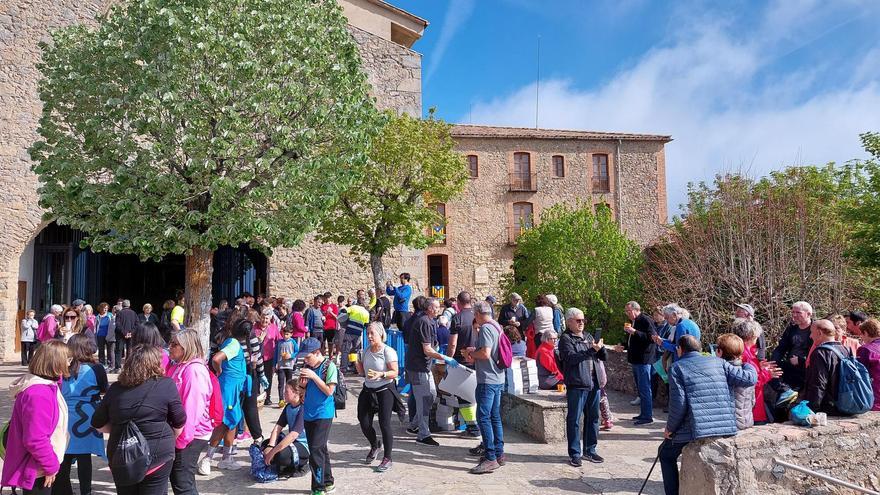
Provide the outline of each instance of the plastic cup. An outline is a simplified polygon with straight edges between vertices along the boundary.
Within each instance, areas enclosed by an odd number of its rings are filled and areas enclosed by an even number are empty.
[[[351,353],[348,355],[348,359],[350,363],[354,363],[357,362],[357,353]]]
[[[565,384],[561,383],[557,384],[557,391],[561,393],[566,391],[566,387]]]

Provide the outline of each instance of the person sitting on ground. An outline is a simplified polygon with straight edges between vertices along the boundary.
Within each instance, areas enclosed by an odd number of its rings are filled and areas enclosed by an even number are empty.
[[[735,435],[738,431],[730,388],[754,386],[757,381],[757,373],[754,367],[748,364],[736,367],[714,356],[708,357],[701,355],[701,343],[692,335],[684,335],[679,339],[677,351],[678,359],[671,367],[668,374],[670,389],[670,409],[664,434],[665,440],[661,445],[659,454],[665,494],[679,494],[679,477],[677,461],[684,447],[689,443],[700,438]]]
[[[309,450],[304,425],[303,390],[299,388],[299,379],[291,379],[285,382],[283,399],[286,404],[274,426],[268,439],[261,444],[266,463],[275,466],[280,477],[300,477],[305,475],[309,462]],[[285,435],[283,431],[286,426],[289,432]]]
[[[807,367],[804,388],[801,398],[808,401],[810,409],[814,412],[824,412],[830,415],[842,415],[833,404],[838,392],[840,364],[840,358],[838,352],[848,356],[849,352],[839,342],[835,340],[837,331],[832,322],[828,320],[815,320],[811,326],[811,339],[816,345]]]
[[[564,377],[557,364],[555,347],[558,340],[558,335],[552,331],[543,333],[541,344],[537,350],[536,359],[538,374],[539,389],[546,390],[552,390],[557,388],[558,384],[564,382]]]
[[[762,327],[755,321],[750,319],[736,318],[730,331],[743,340],[744,347],[742,355],[742,362],[752,365],[758,372],[758,380],[754,389],[755,401],[752,413],[754,424],[761,425],[771,422],[764,400],[764,387],[771,379],[781,377],[782,371],[772,362],[762,366],[757,355],[759,348],[758,340],[760,335],[763,331]]]
[[[507,326],[503,329],[505,334],[511,343],[511,348],[513,357],[519,357],[521,358],[526,357],[526,344],[517,328],[513,326]]]
[[[736,423],[738,430],[743,430],[754,426],[753,410],[756,402],[755,393],[755,385],[746,387],[740,386],[732,386],[732,394],[734,401],[734,408]],[[724,360],[733,366],[742,368],[743,363],[742,357],[744,350],[744,344],[741,338],[731,333],[727,333],[719,336],[717,340],[717,344],[716,355]]]
[[[874,397],[873,411],[880,411],[880,321],[872,318],[865,321],[858,327],[864,343],[857,351],[857,358],[867,369],[872,382]]]

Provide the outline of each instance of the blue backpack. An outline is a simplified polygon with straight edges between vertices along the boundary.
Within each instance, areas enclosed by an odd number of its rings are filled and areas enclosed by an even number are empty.
[[[834,403],[839,412],[849,415],[857,415],[871,410],[874,402],[874,397],[871,380],[865,366],[838,346],[822,344],[822,346],[831,349],[838,356],[840,361],[838,393]]]

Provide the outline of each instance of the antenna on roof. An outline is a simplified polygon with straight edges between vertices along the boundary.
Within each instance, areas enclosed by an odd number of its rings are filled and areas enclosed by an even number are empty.
[[[535,121],[535,129],[538,129],[539,109],[539,100],[540,78],[540,35],[537,35],[536,44],[536,98]]]

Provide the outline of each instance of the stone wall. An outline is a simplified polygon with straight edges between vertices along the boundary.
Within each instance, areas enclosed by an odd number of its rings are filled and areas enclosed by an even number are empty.
[[[626,352],[614,352],[609,349],[607,353],[607,359],[605,363],[608,380],[607,384],[607,388],[624,393],[633,398],[639,394],[633,378],[631,365],[627,361],[627,356]],[[658,407],[666,406],[668,402],[668,393],[663,381],[659,376],[654,375],[656,391],[654,395],[653,404],[655,408]]]
[[[36,130],[41,109],[36,87],[39,76],[36,65],[40,57],[38,42],[47,41],[50,30],[78,23],[94,23],[95,14],[105,11],[114,0],[8,0],[0,2],[0,178],[6,186],[0,197],[0,277],[0,358],[14,359],[19,259],[26,245],[46,224],[41,222],[42,211],[37,204],[37,177],[30,171],[31,163],[27,150],[37,137]],[[304,296],[328,289],[350,291],[357,287],[367,287],[370,282],[369,270],[359,269],[351,259],[346,248],[316,243],[310,239],[301,248],[277,250],[270,260],[270,290],[281,295]],[[421,115],[421,54],[350,25],[352,36],[359,45],[364,65],[378,106],[415,115]],[[387,266],[389,274],[410,271],[419,281],[424,279],[424,263],[422,254],[402,251],[389,257]]]
[[[447,254],[450,295],[464,289],[472,290],[480,299],[489,294],[499,295],[501,281],[510,271],[515,246],[509,242],[514,202],[532,202],[535,219],[539,218],[542,211],[557,203],[575,204],[579,202],[593,204],[604,202],[610,205],[624,232],[643,246],[656,240],[666,219],[665,170],[663,164],[664,146],[663,141],[589,140],[533,138],[529,139],[456,137],[458,151],[465,155],[476,155],[478,159],[478,176],[471,179],[460,197],[446,205],[447,232],[445,245],[430,247],[425,254]],[[530,152],[531,170],[537,177],[537,192],[509,192],[514,152]],[[593,154],[608,154],[611,192],[596,195],[592,190]],[[554,177],[553,155],[562,155],[565,163],[565,177]],[[616,173],[618,145],[620,145],[620,175]]]
[[[735,437],[697,441],[685,447],[681,460],[680,493],[726,495],[744,495],[772,493],[776,495],[856,493],[811,476],[775,465],[774,458],[880,492],[880,477],[875,466],[880,456],[880,412],[870,412],[855,418],[829,418],[828,426],[808,428],[787,424],[762,426],[743,431]]]

